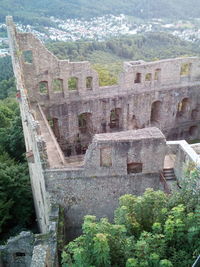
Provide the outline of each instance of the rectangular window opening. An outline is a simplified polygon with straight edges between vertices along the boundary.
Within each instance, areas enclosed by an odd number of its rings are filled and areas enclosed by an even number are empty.
[[[134,83],[141,83],[141,73],[136,73],[136,75]]]
[[[152,74],[151,73],[147,73],[145,77],[145,81],[151,81],[152,79]]]
[[[72,77],[68,79],[68,90],[73,91],[73,90],[77,90],[78,88],[78,78],[74,77]]]
[[[48,82],[46,81],[41,81],[39,84],[39,92],[42,94],[47,94],[48,92]]]
[[[185,63],[181,65],[181,69],[180,74],[182,76],[189,76],[190,75],[191,65],[190,63]]]
[[[25,253],[21,252],[16,252],[15,255],[15,257],[25,257],[27,255]]]
[[[142,168],[143,164],[142,163],[138,163],[132,162],[133,163],[128,163],[127,166],[127,172],[128,174],[135,173],[142,173]]]
[[[100,151],[100,166],[103,167],[111,167],[112,165],[112,150],[109,146],[108,148],[101,148]]]
[[[27,63],[32,64],[33,62],[33,55],[31,50],[26,50],[24,51],[23,52],[23,59],[25,63]]]
[[[160,77],[161,69],[156,69],[155,72],[154,80],[157,81],[161,80],[160,79]]]
[[[92,90],[92,88],[93,78],[91,77],[87,77],[86,80],[86,86],[87,90]]]
[[[53,82],[53,91],[56,92],[62,92],[63,90],[63,80],[61,79],[54,79]]]

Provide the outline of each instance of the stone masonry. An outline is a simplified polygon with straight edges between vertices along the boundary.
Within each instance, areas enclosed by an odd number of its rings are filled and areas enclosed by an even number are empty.
[[[63,207],[65,212],[66,239],[70,240],[79,234],[84,215],[92,214],[98,217],[106,216],[111,220],[119,197],[125,193],[141,194],[149,187],[156,189],[160,189],[160,173],[163,169],[164,160],[167,149],[166,140],[191,139],[199,139],[200,121],[200,101],[199,97],[200,79],[200,59],[195,57],[171,59],[152,62],[137,61],[124,63],[124,68],[117,85],[104,87],[99,87],[98,74],[91,67],[89,62],[70,62],[66,60],[59,60],[45,48],[43,44],[31,34],[17,32],[11,17],[7,17],[7,23],[10,46],[17,87],[31,180],[34,199],[38,222],[42,233],[48,233],[51,205],[58,204]]]

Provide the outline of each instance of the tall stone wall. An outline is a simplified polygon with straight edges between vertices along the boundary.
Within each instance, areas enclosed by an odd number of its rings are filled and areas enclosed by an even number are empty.
[[[33,112],[31,109],[29,101],[27,97],[27,92],[24,84],[24,80],[23,76],[21,59],[20,59],[18,43],[16,39],[16,32],[12,20],[9,18],[7,18],[7,23],[10,46],[13,65],[18,93],[18,98],[20,109],[24,134],[29,170],[34,201],[35,207],[38,223],[40,230],[44,233],[48,231],[50,206],[48,194],[46,191],[45,186],[43,171],[48,164],[46,149],[46,145],[43,139],[40,134],[40,128],[38,122],[34,118]]]
[[[137,61],[124,63],[124,71],[120,74],[118,84],[115,86],[99,87],[97,73],[93,70],[88,62],[70,62],[67,60],[59,60],[45,48],[43,44],[30,33],[16,33],[15,34],[18,47],[17,54],[21,63],[21,68],[23,75],[25,89],[27,90],[30,102],[33,103],[37,102],[41,105],[47,117],[53,125],[55,134],[63,150],[66,155],[72,155],[84,153],[90,143],[94,134],[99,133],[127,130],[155,126],[161,129],[169,140],[188,138],[196,139],[199,135],[200,109],[199,89],[200,83],[200,69],[199,58],[181,58],[164,60],[152,62]],[[112,116],[116,117],[117,121],[116,125],[112,125]]]

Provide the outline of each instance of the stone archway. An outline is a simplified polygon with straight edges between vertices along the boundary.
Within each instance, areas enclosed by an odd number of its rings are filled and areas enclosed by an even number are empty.
[[[152,103],[151,110],[151,115],[150,120],[151,124],[159,123],[161,119],[161,118],[162,102],[160,101],[156,101]]]

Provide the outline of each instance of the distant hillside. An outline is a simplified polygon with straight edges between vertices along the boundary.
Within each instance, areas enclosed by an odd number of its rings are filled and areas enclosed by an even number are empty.
[[[95,42],[97,41],[89,42],[78,41],[76,42],[53,42],[47,43],[47,47],[56,55],[61,59],[69,59],[72,61],[84,60],[88,60],[94,63],[107,64],[127,60],[137,60],[142,59],[148,61],[173,57],[192,56],[200,56],[200,48],[198,44],[194,44],[180,39],[170,34],[164,33],[147,33],[149,34],[144,34],[111,39],[103,42]]]
[[[16,21],[21,21],[25,23],[44,24],[49,25],[48,17],[53,16],[61,18],[83,18],[87,19],[96,16],[101,16],[107,14],[111,14],[115,15],[123,13],[132,16],[146,19],[154,17],[159,18],[177,18],[200,17],[200,1],[192,0],[122,0],[99,0],[101,1],[93,0],[1,0],[0,7],[0,21],[4,21],[6,15],[13,15]]]

